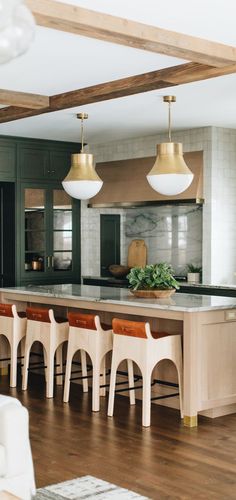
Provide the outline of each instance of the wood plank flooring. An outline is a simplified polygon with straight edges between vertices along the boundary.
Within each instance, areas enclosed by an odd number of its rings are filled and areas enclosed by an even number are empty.
[[[107,398],[101,398],[101,412],[91,413],[91,392],[84,395],[78,385],[72,384],[70,404],[62,404],[62,388],[57,385],[55,398],[48,400],[44,397],[45,389],[40,377],[31,376],[28,391],[22,392],[20,388],[9,390],[7,377],[0,377],[0,393],[18,397],[30,412],[30,433],[36,477],[37,488],[50,484],[89,474],[135,491],[155,500],[216,499],[224,500],[236,498],[236,414],[215,419],[200,418],[199,427],[192,429],[185,428],[180,420],[178,411],[153,405],[152,412],[152,427],[144,429],[141,425],[141,405],[139,401],[135,407],[130,407],[128,398],[116,396],[115,415],[112,419],[106,416]]]

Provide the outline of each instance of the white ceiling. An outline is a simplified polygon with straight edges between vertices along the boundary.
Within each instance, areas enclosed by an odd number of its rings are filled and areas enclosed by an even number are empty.
[[[165,130],[167,123],[167,109],[160,96],[173,92],[177,97],[177,102],[173,106],[173,129],[185,129],[212,125],[232,128],[236,128],[236,74],[177,87],[89,105],[82,108],[76,108],[16,121],[0,125],[0,134],[62,140],[77,141],[79,136],[79,124],[74,115],[80,110],[89,112],[89,120],[86,124],[86,138],[89,143],[104,143],[112,140],[151,135]],[[50,95],[68,91],[116,79],[183,63],[185,61],[139,50],[39,27],[37,27],[34,41],[26,54],[0,67],[0,88]],[[209,39],[236,46],[236,32],[235,28],[236,10],[236,0],[198,0],[197,2],[188,0],[170,0],[166,2],[153,0],[89,0],[62,0],[66,3],[72,3],[87,8],[155,25],[160,27]]]

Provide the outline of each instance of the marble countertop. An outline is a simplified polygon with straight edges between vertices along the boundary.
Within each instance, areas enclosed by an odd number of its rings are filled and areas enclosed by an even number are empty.
[[[65,284],[59,285],[40,285],[36,286],[30,285],[24,287],[0,288],[1,293],[12,293],[21,295],[25,295],[71,299],[75,301],[83,301],[107,303],[137,307],[187,312],[200,312],[213,310],[228,309],[236,308],[236,298],[205,295],[184,294],[186,293],[172,295],[169,299],[143,299],[134,297],[128,289],[112,288],[87,285]]]

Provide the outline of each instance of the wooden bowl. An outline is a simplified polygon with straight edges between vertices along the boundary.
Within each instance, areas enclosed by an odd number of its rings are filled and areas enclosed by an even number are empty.
[[[116,278],[119,278],[124,277],[129,273],[130,269],[130,267],[122,265],[117,265],[113,264],[115,265],[110,265],[109,268],[110,273]]]
[[[169,297],[176,292],[176,289],[174,288],[170,289],[162,289],[142,290],[130,290],[130,291],[135,297],[144,298],[167,298]]]

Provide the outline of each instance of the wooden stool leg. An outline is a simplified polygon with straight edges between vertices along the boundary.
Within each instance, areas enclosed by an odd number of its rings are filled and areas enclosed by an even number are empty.
[[[114,410],[114,402],[115,392],[116,378],[116,374],[119,363],[114,358],[114,352],[113,350],[113,354],[111,368],[110,384],[109,391],[108,410],[107,415],[109,416],[113,416]]]
[[[54,386],[54,350],[49,349],[51,350],[47,351],[47,373],[46,392],[46,397],[49,398],[53,398]]]
[[[134,379],[133,364],[132,360],[128,359],[127,359],[128,377],[129,387],[134,387]],[[130,405],[135,405],[135,390],[131,390],[129,391]]]
[[[97,412],[95,411],[99,411],[100,407],[100,361],[101,360],[95,359],[93,363],[93,370],[92,389],[92,411]]]
[[[26,340],[24,359],[23,373],[22,386],[22,390],[26,390],[27,389],[28,381],[28,374],[29,360],[30,352],[32,344],[28,344]]]
[[[151,423],[151,377],[149,372],[145,372],[144,374],[143,372],[143,392],[142,413],[142,425],[145,427],[149,427]]]
[[[81,359],[82,375],[83,377],[87,377],[87,366],[86,353],[82,348],[80,352]],[[88,392],[88,380],[87,378],[83,378],[82,381],[83,388],[83,392]]]
[[[104,356],[101,363],[101,369],[102,377],[100,377],[100,383],[101,385],[105,385],[106,383],[106,357]],[[105,397],[106,395],[106,387],[102,387],[104,388],[100,388],[100,396]]]
[[[47,383],[47,355],[45,347],[43,345],[43,355],[44,363],[45,369],[44,367],[45,380]]]
[[[65,382],[64,387],[63,402],[67,403],[69,401],[70,383],[71,373],[72,361],[74,353],[71,348],[70,344],[70,340],[68,343],[67,356],[66,365]]]
[[[25,345],[25,338],[24,336],[20,342],[20,348],[21,364],[21,374],[23,378],[23,367],[24,361]]]
[[[12,342],[12,343],[10,347],[11,356],[10,365],[10,387],[16,387],[17,383],[17,348],[18,346],[16,341],[13,337]]]
[[[56,353],[56,373],[63,373],[63,344],[62,344],[57,348]],[[63,375],[59,375],[61,376],[56,376],[56,385],[63,385]]]

